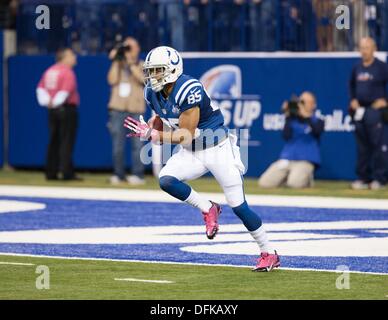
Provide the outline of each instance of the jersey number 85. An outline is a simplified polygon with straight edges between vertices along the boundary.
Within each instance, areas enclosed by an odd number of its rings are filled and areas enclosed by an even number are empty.
[[[197,103],[201,101],[202,97],[199,90],[196,91],[191,93],[188,97],[188,104],[193,104]]]

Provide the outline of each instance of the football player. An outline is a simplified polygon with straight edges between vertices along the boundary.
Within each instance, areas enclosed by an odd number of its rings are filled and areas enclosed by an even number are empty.
[[[140,122],[130,117],[125,120],[124,126],[131,130],[130,136],[135,136],[157,143],[181,144],[180,150],[169,159],[159,174],[159,181],[161,189],[178,199],[187,203],[201,210],[206,226],[206,234],[209,239],[213,239],[219,230],[218,219],[222,208],[216,203],[203,198],[184,181],[196,179],[210,171],[223,189],[227,201],[235,213],[241,220],[259,247],[261,253],[257,261],[254,271],[269,271],[280,266],[280,260],[277,253],[271,246],[260,218],[248,205],[245,199],[242,174],[246,171],[241,161],[236,136],[232,135],[224,125],[224,118],[219,108],[213,105],[209,96],[201,83],[196,79],[188,75],[183,74],[183,63],[181,55],[173,48],[165,46],[160,46],[150,51],[146,57],[143,68],[147,82],[144,91],[144,95],[147,105],[157,114],[146,123],[142,118]],[[161,119],[171,130],[158,131],[161,124],[155,125]]]

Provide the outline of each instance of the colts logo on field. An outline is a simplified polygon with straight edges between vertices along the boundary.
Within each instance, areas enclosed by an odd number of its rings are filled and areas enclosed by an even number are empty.
[[[200,79],[209,95],[214,98],[240,98],[242,94],[242,90],[241,71],[239,67],[234,65],[221,65],[211,69],[204,74]]]

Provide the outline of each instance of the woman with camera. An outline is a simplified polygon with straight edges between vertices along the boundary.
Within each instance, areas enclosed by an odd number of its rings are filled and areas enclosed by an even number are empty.
[[[109,57],[112,61],[110,69],[108,73],[108,82],[111,87],[111,94],[108,106],[109,110],[109,119],[108,126],[112,139],[112,145],[114,174],[110,179],[110,184],[119,184],[122,182],[127,182],[133,185],[144,184],[144,166],[140,159],[140,151],[143,143],[138,139],[130,139],[131,147],[132,173],[129,177],[126,176],[125,167],[125,156],[126,132],[123,126],[124,119],[130,116],[138,119],[145,111],[145,104],[143,96],[144,85],[143,80],[142,61],[139,60],[140,47],[138,43],[134,38],[128,37],[125,41],[111,50]]]
[[[260,187],[267,188],[275,188],[285,185],[292,188],[302,188],[311,187],[313,182],[313,176],[315,168],[319,167],[321,163],[319,145],[320,136],[324,129],[324,121],[315,116],[316,102],[315,96],[309,92],[304,92],[298,99],[294,99],[283,104],[282,109],[286,117],[285,124],[283,130],[283,137],[286,142],[281,152],[280,159],[275,162],[263,173],[258,182]]]

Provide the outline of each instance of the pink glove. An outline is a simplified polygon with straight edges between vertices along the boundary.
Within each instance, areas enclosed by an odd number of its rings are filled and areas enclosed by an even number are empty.
[[[151,141],[155,142],[159,141],[159,132],[156,130],[151,128],[144,120],[142,116],[139,117],[140,121],[137,120],[129,116],[125,119],[124,127],[125,127],[133,132],[127,134],[127,137],[140,137],[141,140]]]

